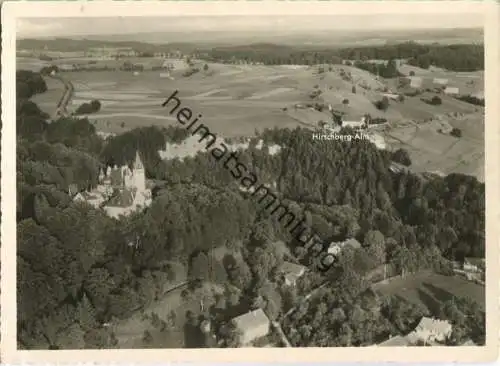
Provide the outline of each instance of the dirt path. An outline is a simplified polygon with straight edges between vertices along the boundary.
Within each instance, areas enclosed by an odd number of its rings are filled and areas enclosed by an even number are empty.
[[[71,81],[65,79],[58,75],[56,76],[50,76],[50,77],[61,82],[64,86],[64,90],[62,95],[57,104],[54,119],[61,115],[67,115],[67,106],[73,96],[74,92],[74,87]]]

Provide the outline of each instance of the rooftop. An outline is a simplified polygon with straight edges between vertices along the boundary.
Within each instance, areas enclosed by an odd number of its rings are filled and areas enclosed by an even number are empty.
[[[138,151],[136,151],[136,155],[135,160],[133,167],[134,171],[136,169],[144,169],[144,167]]]
[[[456,87],[447,86],[445,90],[445,94],[446,92],[451,93],[459,93],[459,89],[460,88]]]
[[[129,189],[123,189],[115,196],[110,199],[106,204],[107,207],[122,207],[122,208],[131,206],[133,204],[135,195],[133,191]]]
[[[307,268],[301,265],[286,261],[281,265],[281,270],[287,274],[292,274],[297,276],[301,275],[303,271]]]
[[[419,330],[428,330],[433,331],[439,333],[447,333],[451,331],[452,327],[452,326],[448,321],[435,319],[433,318],[423,317],[420,321],[416,328],[417,332]]]
[[[379,344],[378,345],[378,346],[383,347],[405,346],[409,346],[409,342],[406,337],[400,336],[394,336],[383,342]]]
[[[448,79],[442,78],[434,78],[433,81],[436,84],[444,85],[448,83]]]
[[[110,174],[111,184],[114,186],[122,186],[123,184],[123,176],[122,169],[120,168],[115,168],[117,169],[112,169]]]
[[[259,309],[252,311],[234,318],[233,321],[235,323],[236,327],[242,330],[245,330],[261,326],[270,324],[269,320],[262,309]]]

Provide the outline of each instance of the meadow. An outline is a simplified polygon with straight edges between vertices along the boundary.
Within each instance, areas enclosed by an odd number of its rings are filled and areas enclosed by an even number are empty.
[[[215,304],[217,295],[223,295],[223,288],[214,284],[206,283],[202,287],[188,294],[187,296],[183,296],[184,288],[180,288],[168,293],[145,309],[144,311],[138,312],[131,317],[112,326],[118,340],[117,347],[121,349],[134,348],[183,348],[190,345],[190,343],[195,341],[195,334],[191,334],[185,326],[186,322],[186,315],[189,310],[194,314],[201,314],[201,303],[208,308]],[[170,320],[169,326],[163,330],[159,329],[152,324],[149,316],[153,313],[157,314],[160,319],[166,321],[172,316],[172,311],[175,315],[175,321]],[[144,342],[143,336],[146,330],[151,334],[152,338],[151,342]],[[149,315],[144,318],[144,314]]]
[[[116,133],[147,125],[174,126],[178,121],[161,105],[176,89],[183,104],[191,109],[195,115],[202,114],[199,120],[220,136],[229,137],[247,137],[264,128],[293,128],[297,127],[316,128],[319,121],[331,121],[331,116],[326,108],[320,112],[311,108],[296,109],[294,105],[311,103],[330,104],[333,109],[341,111],[351,120],[357,120],[366,113],[375,118],[386,118],[390,123],[390,128],[384,132],[389,149],[408,148],[415,171],[440,171],[444,173],[457,172],[475,175],[482,180],[484,175],[484,109],[442,94],[442,105],[430,105],[421,100],[431,98],[436,94],[429,92],[413,97],[406,97],[403,103],[392,101],[386,111],[378,110],[373,103],[382,98],[384,86],[397,93],[393,81],[383,82],[366,71],[345,65],[295,66],[236,65],[207,63],[208,69],[203,69],[204,61],[195,61],[198,72],[186,77],[182,68],[171,71],[167,78],[164,71],[144,71],[137,74],[123,71],[87,71],[67,72],[62,75],[72,81],[76,91],[68,109],[73,110],[79,105],[95,98],[100,100],[102,107],[98,113],[87,116],[101,132]],[[430,78],[446,78],[451,85],[456,85],[468,93],[481,92],[484,72],[455,73],[435,68],[425,70],[404,64],[400,69],[403,74],[413,71],[415,75]],[[46,77],[49,91],[33,98],[48,113],[53,112],[62,91],[62,83]],[[463,131],[460,139],[439,132],[438,118]],[[106,60],[97,62],[117,67],[124,61]],[[141,59],[135,60],[144,64],[159,63],[159,59]],[[323,92],[316,98],[310,97],[315,89]],[[28,59],[21,59],[19,67],[28,63]],[[324,73],[317,72],[322,66]]]
[[[438,314],[440,305],[454,296],[459,297],[468,297],[477,302],[484,312],[486,299],[485,292],[485,287],[455,276],[445,276],[430,272],[424,272],[408,275],[403,278],[399,277],[391,280],[387,283],[378,283],[372,287],[380,296],[386,297],[391,296],[396,296],[429,310],[431,314]]]

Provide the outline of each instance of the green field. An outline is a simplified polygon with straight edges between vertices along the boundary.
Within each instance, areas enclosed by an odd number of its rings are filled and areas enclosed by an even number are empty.
[[[433,314],[438,314],[440,305],[445,301],[452,298],[452,296],[461,297],[468,297],[478,303],[481,309],[485,310],[485,287],[458,277],[441,275],[427,272],[417,274],[409,275],[404,278],[398,278],[394,279],[388,283],[378,283],[372,287],[380,296],[385,297],[394,296],[399,297],[428,309]]]
[[[317,103],[331,104],[334,109],[343,111],[348,119],[357,119],[368,112],[373,117],[386,118],[392,126],[385,132],[388,145],[392,150],[402,147],[409,151],[414,171],[438,171],[446,174],[454,172],[474,175],[484,180],[484,109],[441,94],[442,104],[438,106],[426,104],[420,98],[432,98],[435,94],[429,92],[413,97],[407,97],[403,103],[392,101],[386,112],[376,110],[373,102],[382,98],[384,84],[373,75],[363,70],[343,65],[334,65],[331,70],[321,74],[317,73],[318,67],[308,67],[208,64],[208,72],[202,69],[204,62],[199,61],[197,65],[203,70],[185,78],[181,69],[170,71],[171,78],[159,76],[165,71],[145,71],[138,74],[122,71],[83,71],[62,73],[63,77],[72,81],[76,90],[68,110],[74,110],[81,104],[97,97],[102,103],[101,112],[89,116],[98,130],[107,133],[120,133],[138,127],[152,125],[166,126],[177,124],[176,120],[162,104],[176,89],[183,105],[189,107],[195,116],[202,115],[199,121],[210,127],[211,131],[226,137],[252,136],[256,129],[275,128],[316,127],[320,120],[327,121],[331,118],[327,108],[322,113],[310,108],[294,109],[295,104]],[[453,73],[437,69],[423,70],[405,65],[403,71],[410,69],[420,76],[446,78],[452,84],[473,92],[481,89],[485,73]],[[42,109],[52,114],[62,92],[62,84],[47,77],[48,92],[34,97]],[[439,116],[449,124],[462,130],[462,138],[458,139],[438,132],[439,125],[428,121]],[[124,61],[97,61],[110,66],[118,67]],[[316,89],[323,91],[319,98],[312,100],[309,95]],[[158,59],[137,59],[142,63],[158,63]],[[28,59],[18,60],[20,67],[29,63]],[[388,80],[386,85],[394,89],[394,81]],[[345,73],[350,74],[350,79],[345,80]],[[352,92],[352,86],[356,86],[356,93]],[[473,85],[466,83],[471,80],[475,81]],[[349,104],[342,104],[346,98]]]
[[[476,117],[470,117],[464,120],[452,119],[445,120],[452,126],[462,129],[463,137],[457,138],[447,134],[438,133],[440,126],[436,121],[425,123],[397,127],[386,132],[386,139],[394,149],[401,147],[409,151],[412,161],[412,169],[417,172],[432,171],[440,172],[447,174],[454,172],[476,176],[480,180],[484,180],[484,136],[484,121]]]
[[[138,312],[130,318],[112,325],[113,329],[118,340],[118,348],[122,349],[151,347],[152,348],[182,348],[189,345],[190,342],[194,341],[193,336],[185,326],[186,322],[186,312],[190,311],[197,315],[201,314],[201,300],[207,309],[215,303],[215,293],[223,293],[223,289],[213,284],[205,284],[202,288],[198,289],[190,294],[186,299],[181,296],[183,289],[179,289],[168,293],[164,297],[147,307],[144,312],[147,314],[156,313],[161,319],[166,321],[173,310],[176,315],[175,324],[168,327],[163,331],[153,327],[150,320],[143,318],[141,312]],[[153,339],[152,343],[146,345],[143,341],[143,335],[146,330],[152,334]]]

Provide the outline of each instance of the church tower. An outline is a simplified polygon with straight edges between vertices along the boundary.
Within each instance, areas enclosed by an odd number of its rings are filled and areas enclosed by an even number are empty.
[[[132,168],[133,170],[133,182],[138,191],[145,191],[146,189],[146,184],[145,171],[144,166],[140,158],[139,153],[137,150],[136,154],[135,161]]]

